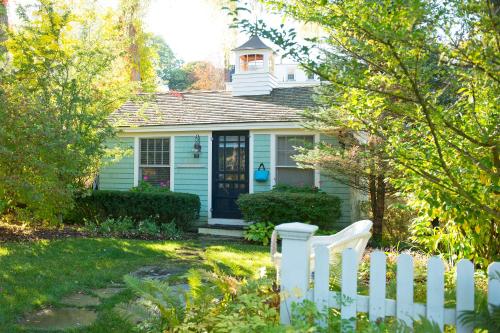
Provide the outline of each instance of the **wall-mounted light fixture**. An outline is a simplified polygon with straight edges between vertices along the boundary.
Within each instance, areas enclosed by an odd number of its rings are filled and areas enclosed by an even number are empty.
[[[200,141],[200,137],[201,136],[197,135],[195,136],[195,140],[193,148],[193,154],[194,158],[199,158],[200,156],[201,151],[202,147]]]

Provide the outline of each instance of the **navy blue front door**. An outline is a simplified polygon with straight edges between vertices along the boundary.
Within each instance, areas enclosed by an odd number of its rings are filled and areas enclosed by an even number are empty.
[[[236,201],[240,194],[249,192],[249,163],[248,159],[249,153],[249,135],[248,131],[229,131],[227,132],[213,132],[212,152],[213,156],[212,177],[212,218],[234,218],[238,219],[242,217]]]

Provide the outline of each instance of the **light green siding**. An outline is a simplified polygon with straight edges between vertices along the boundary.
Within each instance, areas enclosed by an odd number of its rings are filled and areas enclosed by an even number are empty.
[[[253,163],[252,161],[253,168],[251,168],[250,172],[253,172],[258,169],[259,165],[263,163],[267,170],[270,170],[271,165],[270,148],[270,134],[254,134],[253,143]],[[254,181],[253,189],[255,193],[269,191],[271,188],[271,174],[269,178],[266,182]]]
[[[338,196],[341,200],[341,212],[340,223],[347,225],[353,223],[351,215],[352,215],[352,191],[350,187],[328,177],[321,173],[320,178],[320,188],[326,192],[333,195]],[[327,143],[336,145],[338,143],[336,139],[328,136],[321,135],[320,140]]]
[[[182,192],[195,194],[199,196],[201,201],[200,218],[201,221],[206,221],[208,217],[208,183],[209,179],[208,174],[208,136],[201,136],[200,140],[202,147],[202,151],[199,158],[193,158],[193,147],[196,136],[175,136],[174,160],[174,186],[173,190],[177,192]]]
[[[134,175],[134,159],[133,154],[134,142],[134,138],[117,138],[107,142],[105,147],[112,148],[119,147],[124,150],[125,154],[124,156],[116,160],[109,160],[105,161],[105,165],[101,170],[99,174],[99,188],[103,190],[127,190],[133,187]]]

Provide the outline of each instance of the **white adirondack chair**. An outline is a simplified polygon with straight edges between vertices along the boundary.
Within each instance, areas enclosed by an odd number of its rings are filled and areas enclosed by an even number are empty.
[[[322,245],[326,245],[330,250],[330,262],[333,263],[340,258],[341,254],[344,249],[351,248],[355,250],[358,254],[358,260],[361,260],[368,242],[371,236],[372,221],[368,220],[362,220],[352,224],[335,234],[326,236],[312,236],[311,243],[312,248],[311,253],[311,271],[314,271],[314,265],[315,247]],[[278,272],[281,264],[281,253],[277,252],[277,231],[274,229],[271,239],[271,260],[278,270]]]

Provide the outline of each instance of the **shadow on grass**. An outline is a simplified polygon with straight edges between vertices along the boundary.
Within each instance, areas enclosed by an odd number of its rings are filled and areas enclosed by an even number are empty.
[[[122,276],[141,266],[162,263],[166,265],[175,257],[174,250],[181,245],[171,242],[155,242],[113,239],[63,239],[65,240],[31,242],[27,243],[5,243],[0,245],[0,327],[8,327],[13,324],[26,312],[57,302],[60,298],[69,293],[92,288],[103,287],[112,282],[122,283]]]

